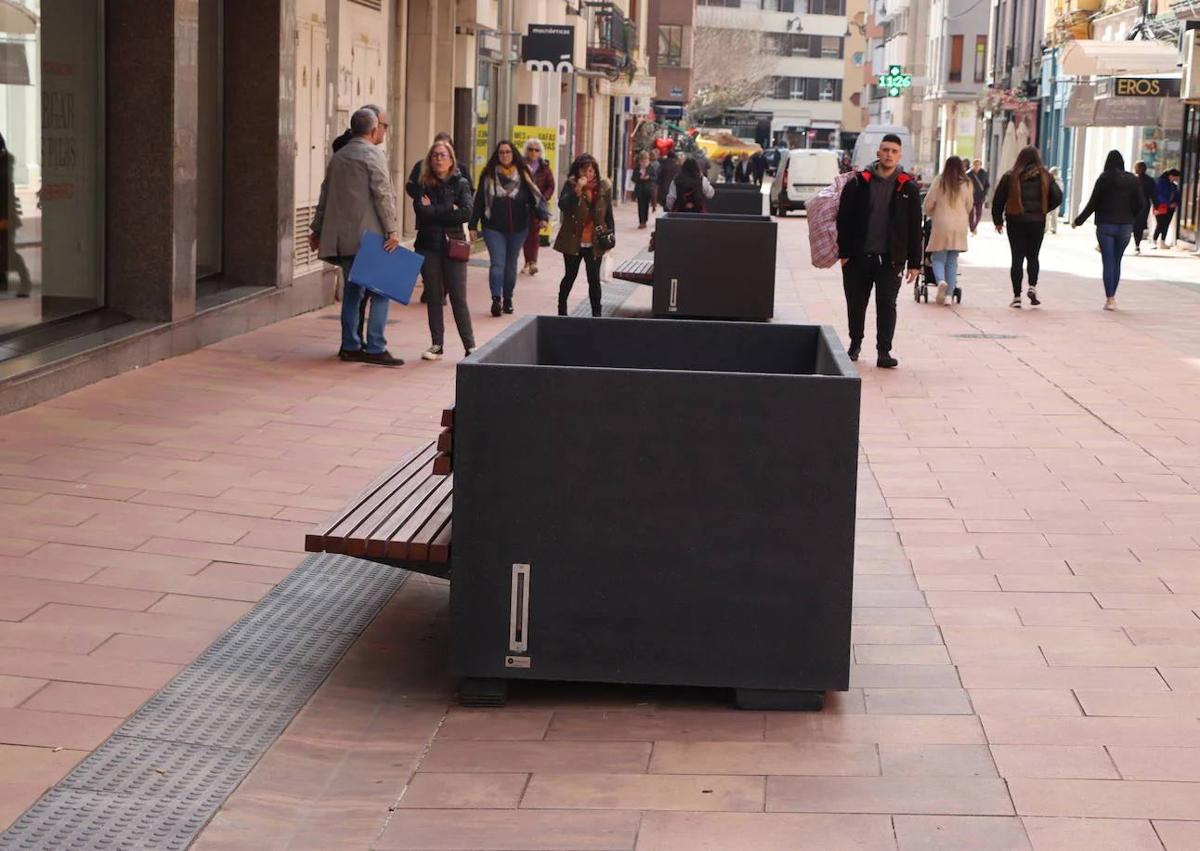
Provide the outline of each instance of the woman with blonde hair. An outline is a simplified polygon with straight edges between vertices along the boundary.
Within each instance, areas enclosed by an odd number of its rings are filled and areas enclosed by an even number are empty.
[[[971,213],[974,205],[974,194],[972,185],[964,170],[963,160],[955,155],[946,160],[941,174],[934,181],[924,201],[924,214],[931,219],[930,239],[926,250],[930,253],[937,287],[936,303],[945,304],[948,297],[952,300],[957,288],[957,269],[958,255],[967,249]]]
[[[466,242],[462,227],[472,216],[472,197],[470,183],[459,173],[453,148],[448,142],[438,141],[431,146],[421,166],[416,196],[413,201],[417,230],[414,248],[425,259],[421,270],[427,297],[427,311],[432,344],[421,356],[427,360],[440,360],[444,353],[444,327],[443,294],[448,294],[454,318],[464,349],[468,355],[475,349],[475,343],[466,294],[466,259],[462,256]]]

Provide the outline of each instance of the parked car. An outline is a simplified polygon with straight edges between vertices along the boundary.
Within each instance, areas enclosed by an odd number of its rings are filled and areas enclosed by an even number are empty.
[[[804,209],[807,202],[821,190],[833,182],[840,172],[838,152],[827,149],[796,149],[789,151],[771,188],[770,209],[772,215],[786,216],[789,211]]]

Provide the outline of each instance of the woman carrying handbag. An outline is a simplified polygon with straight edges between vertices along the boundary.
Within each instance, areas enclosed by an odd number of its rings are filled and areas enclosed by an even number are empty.
[[[573,162],[559,199],[559,207],[562,212],[562,223],[554,244],[555,249],[564,255],[565,273],[559,288],[558,315],[567,316],[567,300],[578,274],[581,262],[586,269],[592,317],[601,316],[601,291],[600,270],[603,254],[615,247],[615,227],[612,210],[612,186],[609,180],[600,176],[597,161],[589,154],[583,153]]]
[[[425,258],[421,271],[426,291],[428,320],[433,345],[421,354],[424,360],[440,360],[444,353],[444,320],[443,293],[448,294],[459,335],[467,355],[474,351],[475,343],[466,294],[466,263],[470,255],[470,247],[463,234],[463,226],[472,216],[473,198],[469,182],[459,174],[453,149],[448,143],[439,141],[432,145],[422,165],[419,181],[420,194],[413,201],[417,227],[414,249]]]

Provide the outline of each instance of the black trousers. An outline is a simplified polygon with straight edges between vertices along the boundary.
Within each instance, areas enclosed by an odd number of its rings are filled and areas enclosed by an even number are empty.
[[[1169,208],[1165,214],[1155,214],[1156,224],[1153,239],[1156,243],[1160,239],[1164,241],[1167,239],[1169,232],[1171,223],[1175,212],[1174,208]]]
[[[653,193],[648,189],[644,191],[635,192],[635,196],[637,201],[639,220],[639,224],[646,224],[649,217],[649,210]]]
[[[1014,297],[1020,297],[1022,290],[1023,271],[1027,268],[1029,287],[1036,287],[1040,270],[1039,256],[1045,233],[1045,221],[1034,222],[1010,221],[1007,224],[1007,233],[1012,258],[1010,274]]]
[[[576,255],[564,254],[565,274],[560,284],[558,300],[558,315],[566,315],[567,300],[577,277],[581,263],[585,265],[592,314],[595,318],[601,315],[601,283],[600,278],[601,258],[594,255],[591,247],[581,248],[581,253]]]
[[[852,259],[842,267],[844,292],[846,297],[850,340],[852,345],[860,346],[864,337],[865,317],[870,300],[872,287],[876,288],[877,351],[881,354],[891,353],[896,323],[896,308],[904,267],[893,263],[888,255],[868,255],[864,258]]]

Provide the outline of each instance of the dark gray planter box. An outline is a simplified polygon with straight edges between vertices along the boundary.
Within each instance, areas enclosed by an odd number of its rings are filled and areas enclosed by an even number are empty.
[[[706,202],[707,212],[720,214],[763,215],[765,201],[761,191],[762,187],[751,183],[721,183],[714,184],[715,196]]]
[[[652,310],[658,316],[763,320],[772,318],[774,311],[777,240],[777,224],[771,217],[759,215],[669,214],[657,219]]]
[[[732,687],[743,705],[819,706],[819,693],[848,688],[860,381],[831,327],[741,323],[542,317],[520,320],[457,367],[452,612],[452,668],[463,678],[465,700],[499,700],[509,678]]]

